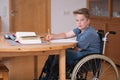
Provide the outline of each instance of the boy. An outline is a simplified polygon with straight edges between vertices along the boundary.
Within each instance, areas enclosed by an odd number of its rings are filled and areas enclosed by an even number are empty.
[[[46,36],[46,40],[59,39],[63,38],[67,38],[76,37],[76,39],[78,42],[76,47],[72,49],[67,49],[66,52],[66,60],[67,64],[71,64],[76,60],[85,55],[92,53],[100,53],[100,41],[99,37],[97,33],[90,25],[90,21],[89,10],[87,8],[84,8],[77,10],[72,13],[74,14],[76,21],[76,28],[74,28],[74,29],[70,31],[65,33],[53,34],[49,34]]]

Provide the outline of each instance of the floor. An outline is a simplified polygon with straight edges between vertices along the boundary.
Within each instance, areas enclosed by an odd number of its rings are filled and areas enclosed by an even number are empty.
[[[114,74],[111,74],[105,77],[107,78],[105,79],[110,80],[115,80],[113,78]],[[120,67],[116,67],[118,68],[119,76],[120,77]],[[120,78],[119,78],[119,79],[120,79]]]

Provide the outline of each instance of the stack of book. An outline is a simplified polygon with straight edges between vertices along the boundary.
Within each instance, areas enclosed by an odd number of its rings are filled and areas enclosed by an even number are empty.
[[[16,40],[14,41],[17,41],[22,44],[41,44],[42,42],[39,35],[38,37],[35,33],[36,32],[16,32],[15,36],[16,34]]]

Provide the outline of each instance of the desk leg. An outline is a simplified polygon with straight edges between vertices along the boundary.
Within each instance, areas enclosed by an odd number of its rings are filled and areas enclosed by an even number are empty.
[[[32,80],[38,80],[37,75],[38,77],[38,56],[34,56],[34,79]]]
[[[66,61],[65,50],[61,50],[60,54],[59,55],[59,79],[62,80],[66,80]]]

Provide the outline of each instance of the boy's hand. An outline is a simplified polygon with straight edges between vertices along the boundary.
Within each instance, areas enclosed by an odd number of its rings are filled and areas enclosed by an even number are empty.
[[[46,37],[46,40],[49,41],[53,39],[53,35],[48,34]]]
[[[81,51],[81,48],[75,47],[74,46],[74,50],[77,51]]]

